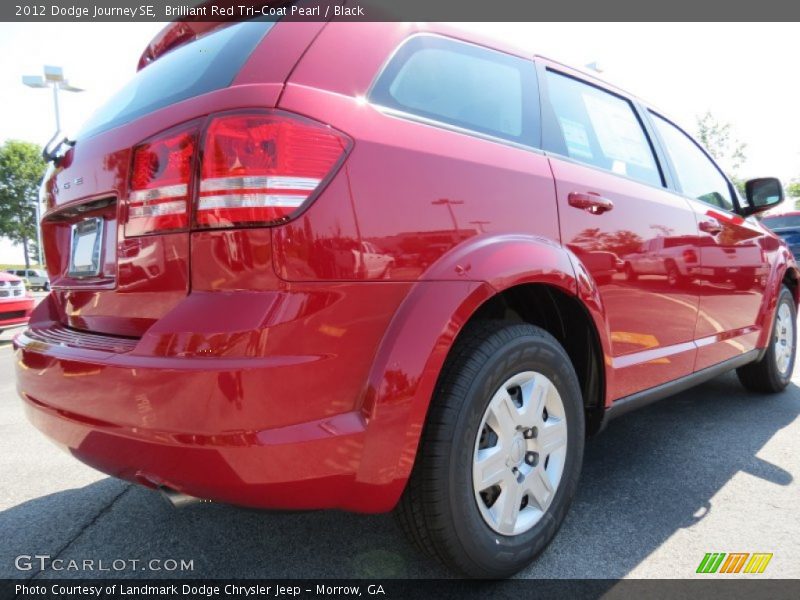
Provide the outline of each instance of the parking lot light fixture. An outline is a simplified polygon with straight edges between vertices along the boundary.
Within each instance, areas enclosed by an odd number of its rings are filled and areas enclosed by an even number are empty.
[[[39,75],[27,75],[22,77],[22,83],[28,87],[39,88],[52,87],[53,91],[56,126],[57,133],[61,130],[59,105],[58,100],[58,91],[79,92],[84,91],[83,89],[70,84],[64,76],[62,68],[57,66],[45,65],[43,71],[43,76]]]
[[[70,84],[63,74],[63,68],[57,66],[45,65],[43,69],[43,75],[26,75],[22,77],[22,83],[26,86],[33,88],[41,88],[52,87],[53,91],[53,95],[56,130],[56,136],[61,130],[59,104],[58,97],[59,90],[71,92],[80,92],[85,90]],[[42,245],[40,219],[41,209],[38,198],[35,203],[37,236],[37,255],[39,266],[43,265]]]

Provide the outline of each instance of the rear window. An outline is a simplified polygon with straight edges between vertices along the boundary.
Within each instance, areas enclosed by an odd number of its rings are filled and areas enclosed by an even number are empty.
[[[774,229],[794,227],[800,227],[800,216],[771,216],[763,218],[762,223],[769,228]]]
[[[186,99],[226,87],[230,84],[258,43],[275,24],[271,21],[247,21],[223,28],[169,52],[137,73],[124,87],[115,94],[87,121],[78,137],[88,137],[113,128],[156,110]]]
[[[531,146],[538,146],[538,97],[535,68],[531,61],[475,45],[436,36],[416,36],[407,40],[396,52],[374,85],[369,100],[378,105],[441,123]]]

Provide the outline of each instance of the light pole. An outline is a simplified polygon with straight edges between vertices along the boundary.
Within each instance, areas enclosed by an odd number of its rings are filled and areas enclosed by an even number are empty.
[[[45,65],[44,68],[44,75],[23,76],[22,81],[24,85],[34,88],[41,88],[52,87],[54,104],[56,129],[56,133],[61,132],[60,115],[58,97],[58,91],[62,90],[70,92],[81,92],[85,90],[70,84],[64,76],[62,67],[50,66]]]
[[[479,230],[480,233],[485,233],[485,230],[483,226],[491,223],[493,221],[485,220],[474,220],[469,222],[469,223],[477,226]]]
[[[44,75],[22,76],[22,83],[28,87],[37,88],[41,88],[52,87],[55,116],[56,134],[54,138],[61,132],[60,114],[58,98],[59,89],[70,92],[80,92],[84,89],[71,85],[63,75],[63,69],[60,67],[44,65]],[[41,209],[39,197],[35,202],[38,262],[41,267],[43,263],[41,232]]]

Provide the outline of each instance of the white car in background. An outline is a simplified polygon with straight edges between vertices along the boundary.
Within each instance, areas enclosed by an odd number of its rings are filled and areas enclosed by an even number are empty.
[[[50,282],[46,271],[39,269],[10,269],[6,271],[8,273],[24,279],[28,282],[28,289],[37,289],[45,291],[49,291],[50,287]]]

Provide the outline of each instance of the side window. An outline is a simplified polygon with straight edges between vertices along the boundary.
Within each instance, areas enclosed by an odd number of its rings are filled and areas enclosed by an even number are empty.
[[[486,48],[442,37],[421,35],[410,38],[398,49],[373,86],[369,99],[376,104],[461,128],[531,146],[538,146],[538,110],[527,110],[538,105],[538,94],[534,62]]]
[[[548,70],[547,75],[548,96],[561,134],[561,148],[554,149],[576,160],[588,164],[656,186],[662,186],[662,179],[650,144],[630,102],[615,95],[567,76]]]
[[[651,112],[657,130],[665,146],[675,170],[678,181],[684,194],[720,208],[731,211],[734,207],[728,182],[716,166],[693,140],[671,123]]]

